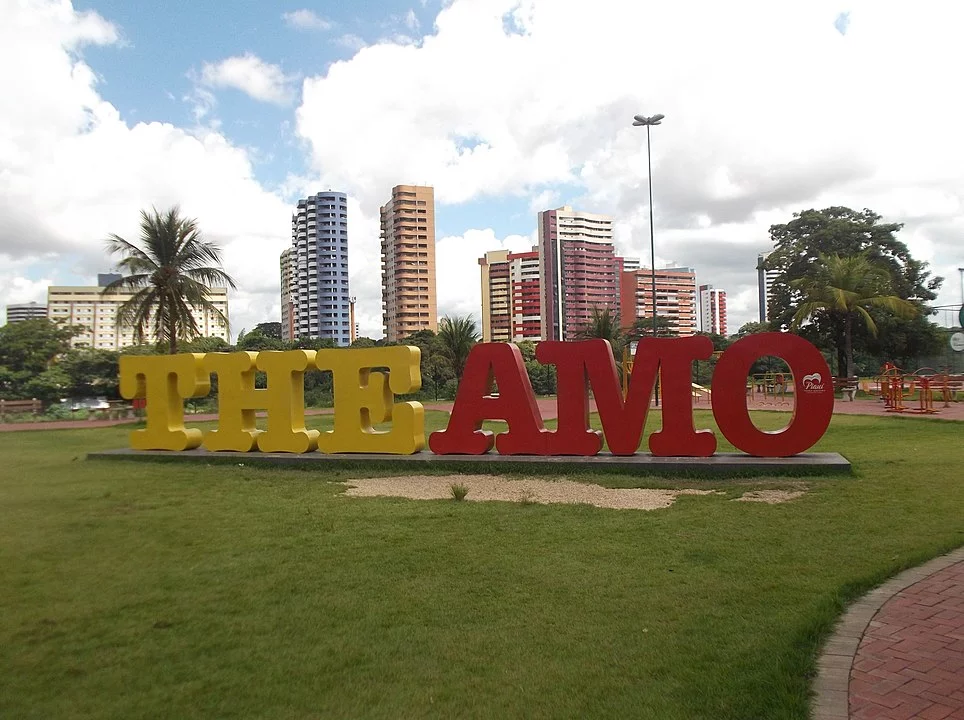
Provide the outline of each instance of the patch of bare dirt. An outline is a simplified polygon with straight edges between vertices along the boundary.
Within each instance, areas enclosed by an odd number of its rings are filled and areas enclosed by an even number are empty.
[[[802,497],[805,493],[801,491],[773,490],[757,490],[745,492],[741,497],[733,499],[736,501],[753,502],[761,502],[769,504],[774,504],[786,502]]]
[[[464,485],[469,489],[465,499],[469,501],[500,501],[549,504],[590,504],[597,507],[615,509],[653,510],[669,507],[681,495],[711,495],[718,491],[690,489],[675,490],[655,489],[616,489],[565,480],[529,479],[512,480],[490,475],[449,475],[445,476],[404,476],[345,480],[349,487],[345,494],[354,497],[384,496],[426,500],[452,498],[452,484]]]

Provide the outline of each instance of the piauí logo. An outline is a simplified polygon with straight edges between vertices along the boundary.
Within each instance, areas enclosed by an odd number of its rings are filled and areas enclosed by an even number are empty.
[[[823,378],[819,372],[815,372],[815,373],[804,375],[802,379],[802,386],[804,391],[812,393],[821,392],[824,390]]]

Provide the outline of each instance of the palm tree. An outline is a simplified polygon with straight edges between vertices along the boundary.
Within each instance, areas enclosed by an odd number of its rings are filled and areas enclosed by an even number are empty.
[[[826,255],[820,254],[813,275],[793,281],[791,285],[802,293],[803,299],[794,316],[791,327],[795,330],[806,320],[819,312],[842,320],[843,344],[847,378],[855,375],[852,342],[853,322],[856,317],[861,317],[869,331],[876,337],[877,326],[867,308],[879,308],[893,313],[901,319],[912,318],[919,311],[915,304],[892,294],[890,274],[886,268],[870,260],[866,252],[848,256]]]
[[[237,287],[232,278],[221,269],[220,248],[202,239],[196,220],[181,217],[179,209],[176,205],[163,214],[152,208],[152,212],[141,210],[140,243],[134,244],[113,233],[106,240],[109,253],[123,256],[117,267],[128,274],[109,284],[103,292],[108,293],[125,289],[134,291],[132,297],[120,305],[117,316],[117,324],[132,326],[141,342],[147,329],[151,329],[159,344],[167,344],[171,354],[177,353],[178,339],[190,339],[201,334],[191,310],[200,309],[209,311],[227,322],[223,314],[207,297],[207,288],[215,286]]]
[[[475,323],[470,317],[451,317],[445,316],[439,322],[439,329],[437,335],[443,353],[448,359],[459,383],[460,382],[469,353],[479,339]]]
[[[622,359],[622,349],[626,339],[625,332],[620,328],[619,313],[613,313],[609,307],[600,308],[595,305],[592,309],[590,319],[578,334],[581,339],[603,339],[610,342],[614,358],[618,365]]]

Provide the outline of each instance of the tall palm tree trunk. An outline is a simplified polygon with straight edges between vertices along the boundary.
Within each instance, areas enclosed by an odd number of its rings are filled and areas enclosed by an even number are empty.
[[[177,353],[176,321],[176,318],[172,307],[169,313],[168,328],[169,326],[169,354],[173,355]]]
[[[853,345],[852,328],[854,312],[847,312],[845,316],[844,325],[844,346],[846,362],[846,377],[853,377],[855,373],[853,354]]]

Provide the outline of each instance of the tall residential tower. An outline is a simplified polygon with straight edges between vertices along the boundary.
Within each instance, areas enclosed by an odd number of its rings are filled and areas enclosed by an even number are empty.
[[[759,313],[759,321],[764,324],[770,320],[770,306],[772,298],[772,285],[780,273],[778,270],[773,270],[765,268],[765,262],[771,253],[759,253],[757,263],[758,285]]]
[[[539,258],[541,263],[542,295],[540,304],[541,336],[544,340],[574,340],[590,321],[594,307],[618,312],[620,299],[617,265],[613,243],[613,219],[608,216],[575,211],[568,205],[557,209],[540,212],[538,217]]]
[[[420,330],[437,330],[436,268],[435,255],[434,188],[425,186],[400,185],[393,188],[390,202],[380,208],[383,323],[386,341],[396,342]]]
[[[699,295],[702,332],[727,336],[727,325],[726,294],[724,290],[715,288],[711,285],[700,285],[699,290]]]
[[[350,299],[348,265],[348,244],[347,197],[344,193],[327,191],[299,200],[296,211],[292,216],[292,246],[281,256],[282,294],[282,333],[293,332],[293,338],[332,339],[339,346],[348,346],[350,342]]]

